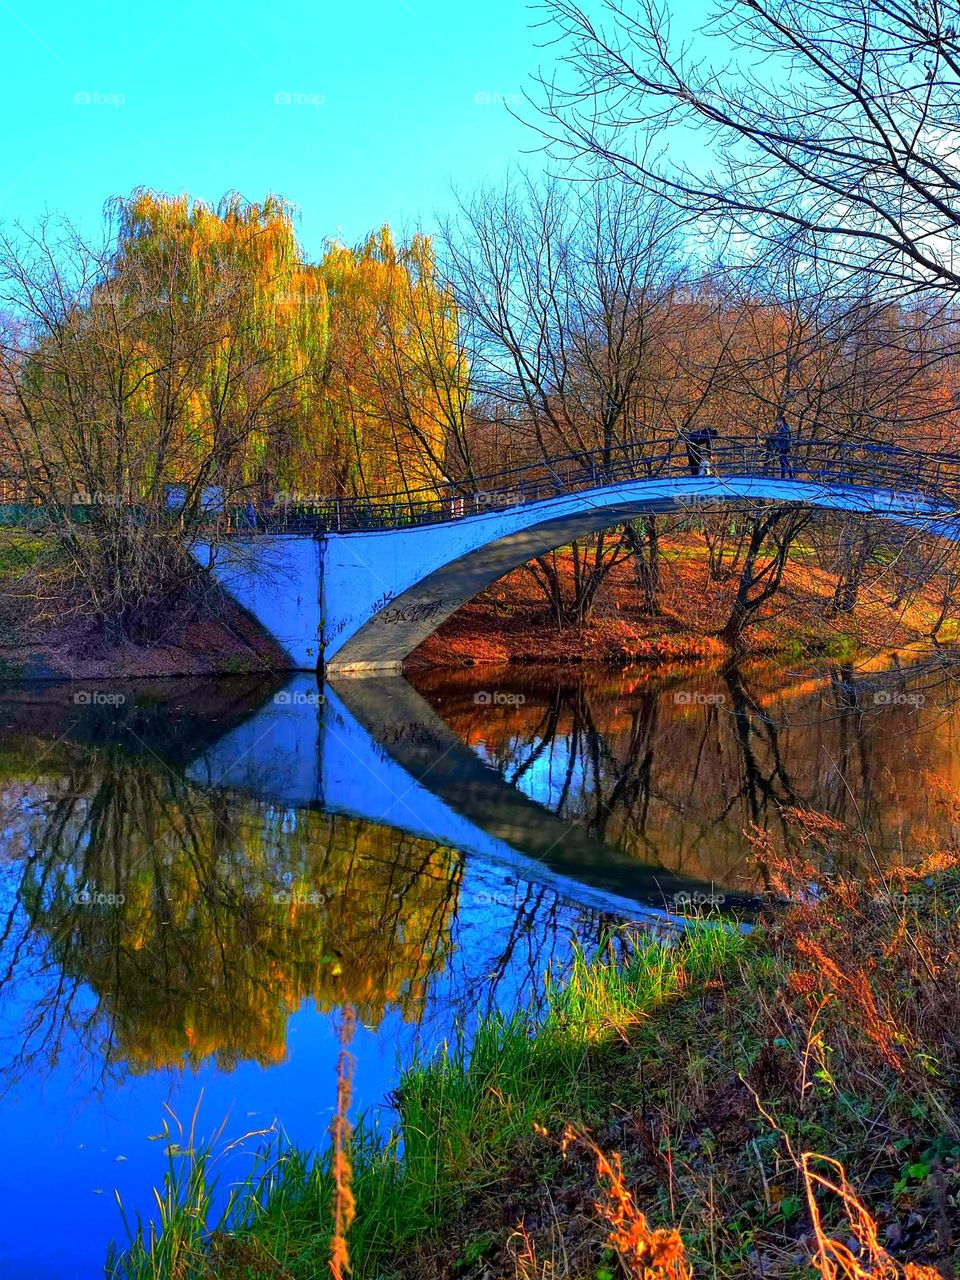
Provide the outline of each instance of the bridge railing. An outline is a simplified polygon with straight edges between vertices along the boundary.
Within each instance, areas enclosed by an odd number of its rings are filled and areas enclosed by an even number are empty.
[[[889,491],[960,507],[960,456],[932,454],[875,441],[804,437],[785,441],[774,437],[727,437],[705,442],[675,436],[573,454],[505,470],[467,482],[443,484],[393,495],[286,501],[256,515],[254,525],[268,532],[343,532],[405,527],[445,522],[563,495],[632,481],[683,476],[762,477],[825,485]]]
[[[960,456],[909,449],[871,440],[846,440],[814,433],[800,437],[718,436],[706,439],[690,436],[662,435],[602,449],[581,451],[514,467],[468,480],[444,482],[396,494],[336,498],[291,496],[272,504],[197,515],[192,528],[218,527],[221,532],[316,533],[390,529],[445,522],[577,492],[634,481],[696,476],[773,478],[821,485],[890,491],[960,508]],[[0,523],[26,523],[43,508],[0,507]],[[101,512],[71,507],[71,520],[96,520]]]

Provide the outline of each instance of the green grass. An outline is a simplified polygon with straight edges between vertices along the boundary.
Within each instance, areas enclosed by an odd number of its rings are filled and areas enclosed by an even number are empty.
[[[13,529],[0,529],[0,577],[22,574],[34,566],[42,557],[50,552],[50,544],[41,538]]]
[[[398,1125],[383,1132],[370,1119],[359,1122],[352,1147],[353,1187],[358,1212],[349,1237],[355,1277],[390,1276],[395,1261],[426,1235],[443,1230],[487,1187],[507,1177],[518,1150],[531,1140],[535,1124],[551,1130],[570,1121],[588,1124],[604,1116],[609,1106],[610,1076],[627,1035],[688,989],[694,990],[743,955],[751,943],[745,935],[712,922],[695,922],[683,939],[667,945],[640,936],[625,959],[617,962],[607,947],[591,958],[579,953],[563,983],[549,982],[544,1014],[484,1017],[469,1045],[462,1036],[429,1061],[414,1063],[404,1073],[397,1091]],[[191,1156],[173,1156],[163,1191],[158,1192],[155,1226],[129,1222],[127,1252],[111,1260],[112,1274],[125,1280],[193,1280],[202,1276],[312,1278],[325,1272],[330,1233],[332,1180],[326,1159],[276,1144],[263,1148],[247,1177],[226,1192],[216,1143],[199,1146],[190,1138]],[[223,1208],[215,1211],[218,1190],[226,1195]]]
[[[790,661],[800,661],[814,654],[842,662],[856,655],[860,645],[855,636],[844,632],[824,635],[810,632],[788,638],[778,648],[778,652]]]
[[[833,659],[844,660],[855,655],[859,646],[855,637],[847,633],[839,633],[826,639],[822,651],[825,656]]]
[[[396,1126],[380,1130],[370,1118],[359,1123],[351,1151],[357,1215],[348,1236],[356,1280],[416,1280],[437,1275],[582,1280],[627,1273],[609,1253],[609,1229],[596,1207],[603,1192],[588,1145],[563,1141],[567,1124],[594,1136],[600,1148],[623,1158],[623,1187],[652,1225],[678,1228],[695,1275],[727,1280],[754,1278],[757,1255],[778,1259],[779,1280],[810,1280],[808,1197],[797,1152],[839,1158],[907,1260],[960,1267],[960,1242],[943,1229],[960,1194],[960,1130],[955,1103],[960,1085],[954,1038],[960,1010],[960,862],[937,856],[937,870],[862,881],[825,876],[816,900],[801,892],[815,877],[810,864],[778,864],[798,891],[791,910],[771,912],[749,936],[701,920],[680,940],[661,945],[644,935],[615,955],[615,936],[595,956],[577,955],[562,981],[549,980],[542,1012],[483,1018],[471,1044],[460,1037],[430,1060],[411,1064],[397,1088]],[[274,1136],[251,1164],[239,1164],[235,1150],[179,1138],[193,1154],[175,1155],[150,1228],[130,1224],[131,1245],[111,1273],[119,1280],[309,1280],[328,1273],[333,1183],[326,1154],[296,1151]],[[798,812],[789,819],[817,847],[838,856],[851,833]],[[852,1221],[837,1198],[823,1197],[824,1222],[837,1239],[849,1239]],[[513,1241],[522,1221],[537,1265],[517,1267]]]
[[[943,644],[956,643],[960,638],[960,619],[948,618],[942,625],[938,633],[938,640]]]

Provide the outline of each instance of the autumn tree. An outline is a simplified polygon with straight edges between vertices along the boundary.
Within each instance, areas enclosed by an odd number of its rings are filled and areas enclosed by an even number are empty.
[[[842,282],[803,237],[795,235],[769,250],[753,267],[714,273],[697,292],[700,342],[722,343],[710,414],[722,444],[725,433],[740,438],[755,462],[774,474],[817,482],[817,476],[843,475],[843,457],[884,471],[884,485],[915,484],[906,461],[894,451],[898,445],[938,448],[956,423],[953,396],[946,391],[952,335],[949,314],[931,318],[931,327],[917,325],[916,312],[867,297],[860,282]],[[869,566],[889,565],[891,543],[914,555],[919,538],[892,533],[889,525],[854,515],[816,513],[808,522],[788,519],[789,506],[772,522],[768,502],[696,511],[696,522],[706,538],[710,578],[719,582],[739,577],[736,603],[723,634],[734,643],[774,596],[790,553],[789,538],[810,524],[823,551],[823,567],[837,577],[832,612],[842,614],[854,609]],[[686,378],[698,379],[696,348],[686,354]],[[784,452],[780,455],[776,432],[786,431]],[[764,578],[764,589],[750,580],[758,570]],[[769,545],[762,555],[755,546],[756,536]],[[913,582],[907,593],[915,596],[919,584]]]
[[[566,157],[586,162],[592,176],[654,192],[695,221],[703,237],[753,271],[792,246],[804,272],[831,280],[831,294],[806,320],[803,335],[791,324],[769,352],[769,367],[794,368],[792,387],[755,366],[747,398],[767,401],[767,416],[788,413],[793,431],[957,452],[956,303],[960,281],[953,246],[960,221],[960,170],[956,143],[960,127],[960,28],[956,5],[945,0],[859,4],[851,0],[717,0],[694,42],[684,42],[669,11],[653,0],[626,6],[611,0],[589,9],[574,0],[550,0],[545,23],[560,64],[541,80],[538,128]],[[862,571],[873,555],[868,529],[857,536],[849,527],[838,536],[838,609],[855,599]]]
[[[302,459],[301,474],[312,474],[317,486],[334,495],[408,494],[440,485],[471,470],[467,418],[469,410],[469,359],[461,338],[456,304],[437,266],[431,239],[418,234],[406,245],[398,245],[387,226],[354,249],[331,243],[318,270],[330,299],[330,346],[317,431],[317,455]]]
[[[9,317],[0,334],[0,377],[9,391],[0,402],[4,451],[13,454],[34,509],[33,524],[51,550],[45,573],[36,578],[60,617],[72,610],[122,636],[154,637],[196,571],[188,552],[189,532],[215,493],[214,505],[223,508],[254,489],[285,476],[314,416],[326,341],[326,302],[322,279],[302,266],[288,209],[275,198],[255,206],[230,197],[216,209],[142,192],[111,206],[103,242],[93,245],[67,224],[44,223],[38,230],[0,237],[0,297]],[[169,487],[176,486],[179,519],[172,519]]]
[[[740,647],[745,628],[761,607],[773,598],[779,589],[792,545],[801,531],[810,523],[811,515],[809,508],[772,504],[751,516],[750,534],[743,560],[737,590],[729,616],[718,635],[734,649]]]
[[[638,466],[663,466],[662,444],[677,429],[663,410],[668,365],[667,338],[680,269],[678,222],[663,205],[641,199],[625,189],[595,188],[585,192],[560,182],[522,179],[500,192],[482,192],[463,205],[459,226],[448,229],[448,254],[456,299],[474,351],[471,381],[504,445],[500,465],[542,464],[547,481],[555,458],[566,457],[566,466],[597,470],[630,456]],[[599,588],[612,567],[629,554],[635,558],[651,609],[655,607],[659,554],[655,517],[634,522],[629,531],[602,532],[570,548],[568,573],[549,546],[528,565],[560,624],[583,621],[592,610]]]

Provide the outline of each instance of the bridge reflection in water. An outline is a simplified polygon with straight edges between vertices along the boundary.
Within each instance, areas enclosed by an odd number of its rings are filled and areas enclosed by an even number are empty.
[[[319,684],[303,673],[255,714],[190,765],[187,776],[201,786],[243,790],[285,807],[313,807],[393,827],[490,860],[578,902],[630,918],[658,920],[687,902],[714,897],[717,886],[678,876],[666,867],[645,866],[612,844],[596,838],[575,820],[564,820],[508,782],[469,748],[408,682],[398,675]],[[724,905],[755,906],[757,902],[727,889]]]
[[[169,1109],[186,1122],[203,1098],[199,1132],[207,1135],[228,1117],[226,1140],[277,1120],[295,1143],[319,1150],[327,1140],[339,1049],[334,1018],[345,1004],[357,1014],[355,1105],[365,1111],[381,1106],[417,1051],[431,1054],[488,1008],[510,1009],[542,999],[546,968],[562,972],[576,940],[590,950],[620,918],[566,898],[482,858],[471,859],[427,830],[422,835],[319,806],[324,786],[351,805],[365,776],[346,739],[333,741],[312,687],[297,684],[276,702],[244,684],[183,681],[117,685],[117,702],[76,703],[76,685],[14,688],[0,702],[0,799],[0,1168],[0,1274],[94,1275],[100,1272],[108,1240],[123,1233],[112,1192],[116,1187],[128,1212],[150,1214],[168,1162],[160,1134]],[[244,763],[248,794],[227,785],[219,769]],[[404,773],[393,793],[409,822],[412,778]],[[58,1205],[58,1232],[42,1231],[37,1206]]]
[[[777,829],[784,807],[801,804],[862,827],[877,858],[958,839],[952,810],[937,791],[960,793],[960,751],[950,670],[791,675],[759,665],[747,671],[647,679],[643,673],[434,672],[418,677],[420,689],[386,676],[320,686],[304,675],[282,688],[196,682],[118,685],[124,704],[77,706],[74,686],[10,690],[0,701],[0,776],[5,818],[0,834],[0,1195],[0,1271],[30,1275],[46,1237],[21,1230],[37,1204],[58,1203],[59,1238],[77,1274],[94,1274],[118,1225],[110,1190],[148,1214],[166,1163],[162,1145],[153,1143],[167,1104],[188,1118],[203,1090],[205,1130],[231,1114],[230,1138],[277,1115],[294,1141],[316,1147],[326,1140],[338,1049],[330,1018],[347,1001],[357,1010],[357,1106],[374,1108],[396,1084],[398,1063],[434,1048],[483,1011],[542,999],[544,970],[562,971],[577,941],[589,951],[624,919],[655,926],[675,918],[676,894],[720,891],[735,903],[763,887],[763,868],[749,861],[748,824]]]
[[[273,1066],[286,1060],[288,1021],[308,1000],[327,1011],[348,1000],[372,1028],[395,1012],[414,1024],[474,1015],[480,1007],[537,996],[548,964],[562,965],[574,938],[588,946],[621,922],[673,926],[676,908],[717,886],[645,863],[573,816],[553,813],[481,757],[404,679],[380,678],[323,687],[304,674],[280,690],[194,684],[118,685],[123,702],[77,702],[73,685],[14,692],[0,707],[7,751],[0,765],[6,822],[0,835],[5,893],[0,901],[0,998],[7,1012],[0,1041],[0,1079],[42,1074],[45,1057],[84,1058],[98,1074],[120,1077],[212,1061],[229,1073],[245,1060]],[[728,891],[728,904],[752,901]]]

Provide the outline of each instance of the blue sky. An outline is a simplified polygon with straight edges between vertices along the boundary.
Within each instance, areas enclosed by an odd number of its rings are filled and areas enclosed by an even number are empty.
[[[32,222],[46,210],[65,213],[87,230],[96,226],[105,200],[140,185],[211,200],[234,188],[250,199],[276,191],[298,206],[300,236],[308,257],[318,256],[328,235],[352,242],[385,220],[401,231],[427,226],[452,206],[451,186],[467,189],[502,176],[510,164],[539,162],[522,152],[536,146],[536,137],[512,118],[502,100],[515,101],[529,83],[530,70],[550,60],[531,24],[537,17],[519,0],[385,0],[381,3],[279,0],[175,0],[164,6],[54,0],[39,6],[22,0],[0,0],[0,44],[3,48],[8,122],[0,176],[0,219]]]

